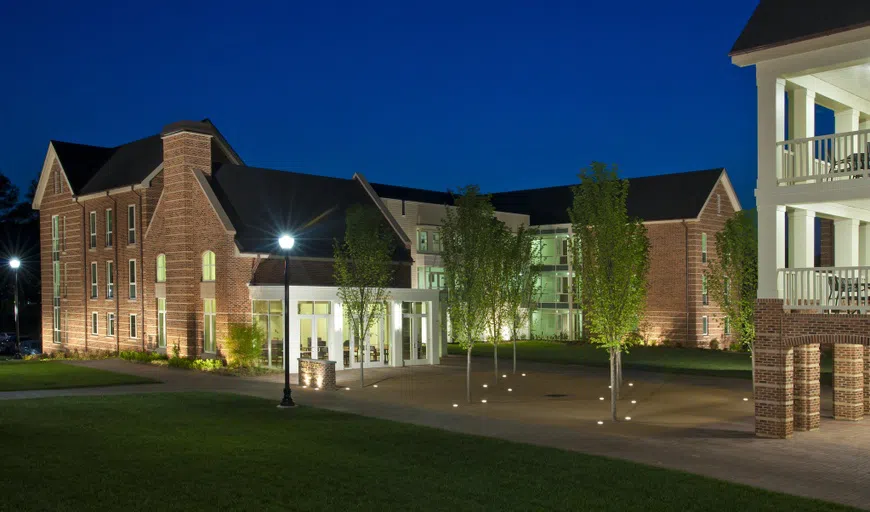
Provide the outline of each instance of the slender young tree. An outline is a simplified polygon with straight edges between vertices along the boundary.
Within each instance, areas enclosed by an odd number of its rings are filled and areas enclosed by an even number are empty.
[[[630,218],[627,212],[628,181],[618,179],[616,168],[594,161],[590,168],[582,170],[579,176],[581,183],[574,190],[574,203],[571,211],[574,245],[579,253],[581,264],[574,289],[577,300],[582,306],[592,341],[608,351],[610,363],[611,399],[611,417],[617,421],[617,401],[619,394],[620,356],[630,339],[629,335],[634,329],[643,313],[646,295],[646,277],[649,264],[649,244],[643,223],[638,219]]]
[[[535,244],[536,234],[521,224],[507,247],[507,261],[504,279],[506,287],[505,299],[506,311],[513,348],[513,373],[516,373],[516,350],[520,329],[529,322],[540,291],[539,277],[540,273],[540,268],[537,264],[540,254],[540,244]]]
[[[502,222],[493,217],[488,235],[489,244],[485,253],[486,257],[485,266],[483,272],[486,282],[484,293],[486,309],[488,337],[493,346],[494,374],[497,383],[499,374],[498,363],[498,348],[503,336],[503,329],[507,315],[507,297],[508,291],[507,278],[512,234],[507,226]]]
[[[455,196],[454,207],[446,207],[444,223],[441,228],[442,257],[447,285],[447,307],[454,337],[467,352],[466,383],[466,399],[471,403],[471,356],[473,345],[484,334],[486,323],[486,276],[484,271],[487,264],[490,241],[487,237],[492,229],[493,209],[487,196],[481,195],[476,184],[462,188]]]
[[[714,255],[709,266],[708,277],[708,292],[714,302],[718,304],[727,317],[721,321],[730,323],[731,331],[739,344],[750,351],[754,377],[754,351],[755,327],[754,320],[758,274],[757,251],[757,223],[754,210],[742,210],[726,221],[724,228],[715,235],[716,246]]]
[[[383,315],[386,302],[389,298],[388,287],[393,275],[392,258],[394,248],[394,239],[380,211],[371,206],[353,205],[348,210],[346,216],[346,232],[343,242],[334,241],[334,277],[338,286],[338,295],[342,302],[345,316],[349,321],[357,351],[360,355],[360,385],[364,389],[364,366],[367,353],[367,337],[375,320]]]

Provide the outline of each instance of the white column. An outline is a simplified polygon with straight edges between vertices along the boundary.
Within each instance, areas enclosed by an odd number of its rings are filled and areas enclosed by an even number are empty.
[[[859,118],[860,112],[855,109],[847,109],[835,113],[835,133],[843,133],[855,131],[859,130]]]
[[[786,210],[784,206],[770,205],[759,205],[757,209],[758,215],[758,298],[782,298],[781,285],[778,275],[778,269],[785,268],[785,218]]]
[[[866,130],[870,129],[870,121],[864,120],[866,121],[863,121],[859,122],[859,129],[862,130]]]
[[[813,267],[815,262],[815,245],[814,241],[815,237],[814,231],[815,225],[815,212],[801,209],[795,209],[789,213],[789,225],[790,229],[789,248],[789,267],[794,268],[806,268]]]
[[[763,191],[777,186],[777,178],[781,177],[782,150],[776,146],[777,142],[784,140],[785,94],[785,80],[757,72],[757,122],[758,132],[757,136],[758,148],[758,181],[757,188]]]
[[[870,223],[864,223],[859,225],[859,266],[870,266]]]
[[[855,219],[836,219],[834,222],[834,260],[835,266],[840,267],[858,266],[859,262],[859,221]]]
[[[815,136],[815,92],[803,88],[799,88],[793,91],[792,95],[794,106],[794,134],[793,139],[809,138]]]

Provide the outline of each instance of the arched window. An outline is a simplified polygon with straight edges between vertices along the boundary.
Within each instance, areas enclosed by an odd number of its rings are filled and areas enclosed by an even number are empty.
[[[202,262],[202,276],[203,281],[215,281],[216,272],[215,255],[212,251],[207,251],[203,253]]]
[[[156,261],[156,282],[162,283],[166,281],[166,259],[165,254],[158,254]]]

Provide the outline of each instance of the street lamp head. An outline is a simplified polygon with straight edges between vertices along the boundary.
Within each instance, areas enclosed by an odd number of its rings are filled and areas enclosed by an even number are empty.
[[[20,266],[21,265],[21,261],[17,258],[13,258],[9,260],[9,266],[13,269],[17,270]]]
[[[284,234],[279,238],[278,242],[281,249],[286,250],[291,250],[295,243],[295,239],[290,235]]]

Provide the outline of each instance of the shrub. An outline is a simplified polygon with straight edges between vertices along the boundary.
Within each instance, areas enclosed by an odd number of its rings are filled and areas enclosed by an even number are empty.
[[[166,355],[154,352],[134,351],[120,351],[119,357],[122,359],[134,362],[143,363],[150,363],[156,360],[163,360],[168,359]]]
[[[198,359],[192,361],[192,368],[203,371],[212,371],[221,369],[224,367],[222,359]]]
[[[715,350],[719,350],[720,346],[719,342],[717,338],[715,338],[711,340],[709,345],[710,349]]]
[[[70,350],[66,348],[59,348],[49,353],[44,353],[31,357],[31,359],[54,360],[91,360],[106,359],[115,357],[116,353],[108,350],[95,350],[81,351],[77,348]]]
[[[173,356],[168,361],[168,366],[174,368],[191,369],[193,364],[192,360],[185,358]]]
[[[229,326],[229,335],[225,341],[224,346],[227,350],[229,358],[233,365],[244,367],[253,367],[257,364],[261,355],[263,346],[265,342],[265,335],[262,329],[257,324],[237,323],[231,323]]]

